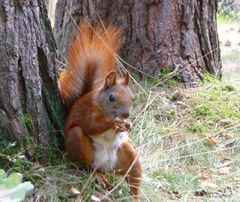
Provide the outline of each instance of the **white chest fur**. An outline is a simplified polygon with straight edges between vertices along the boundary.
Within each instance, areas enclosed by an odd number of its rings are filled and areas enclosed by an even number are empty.
[[[104,133],[100,135],[96,136],[92,136],[93,145],[95,149],[95,158],[93,164],[93,168],[94,168],[101,171],[106,172],[112,171],[115,167],[117,162],[117,152],[118,150],[127,139],[127,132],[123,132],[115,135],[113,130],[109,130]]]

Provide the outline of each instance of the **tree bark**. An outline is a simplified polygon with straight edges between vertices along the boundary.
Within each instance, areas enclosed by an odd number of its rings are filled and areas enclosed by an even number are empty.
[[[106,0],[97,1],[93,0],[82,1],[76,0],[69,1],[65,0],[59,0],[57,4],[55,25],[56,31],[56,39],[59,49],[64,58],[67,56],[68,48],[73,36],[74,31],[77,29],[76,23],[79,24],[85,17],[92,21],[99,21],[99,16],[104,22],[123,27],[122,49],[121,55],[125,61],[147,74],[155,76],[159,76],[162,70],[169,67],[181,65],[180,75],[184,82],[191,84],[192,81],[203,77],[204,72],[209,72],[221,78],[221,66],[219,44],[217,29],[216,15],[217,9],[217,0],[183,0],[177,1],[161,0],[120,0],[116,1]]]
[[[63,125],[64,115],[63,105],[60,98],[57,86],[57,78],[58,72],[56,68],[55,61],[56,55],[55,51],[56,47],[49,20],[48,21],[46,7],[43,0],[0,0],[0,61],[1,59],[0,68],[0,138],[3,139],[10,137],[11,140],[17,141],[22,145],[25,137],[31,135],[37,144],[41,147],[48,147],[50,144],[50,138],[61,130]]]

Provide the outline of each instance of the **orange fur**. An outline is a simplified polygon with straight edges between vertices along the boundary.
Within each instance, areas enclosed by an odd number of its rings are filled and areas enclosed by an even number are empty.
[[[139,198],[141,194],[140,191],[141,183],[142,171],[140,162],[133,147],[130,142],[125,142],[119,150],[118,153],[119,158],[116,170],[120,170],[119,171],[122,175],[126,175],[126,179],[125,180],[129,183],[130,187],[131,194],[133,195],[134,199],[135,202],[138,201],[140,201]],[[131,169],[128,168],[132,167],[131,168]]]
[[[82,95],[90,91],[95,88],[104,81],[105,75],[112,70],[119,71],[115,56],[118,51],[120,47],[120,41],[121,31],[119,28],[111,27],[103,27],[102,25],[98,25],[92,26],[85,21],[80,27],[80,28],[75,34],[74,40],[69,50],[67,67],[61,75],[60,78],[60,87],[62,96],[66,105],[70,106]]]
[[[81,127],[83,131],[86,135],[96,135],[100,134],[109,129],[115,129],[115,125],[114,121],[110,119],[106,119],[106,118],[102,112],[99,105],[96,103],[98,102],[93,99],[94,95],[94,92],[90,92],[84,95],[79,99],[77,101],[72,107],[65,123],[65,136],[67,139],[68,135],[68,131],[72,128],[76,126],[81,126]]]
[[[75,161],[82,162],[85,167],[91,167],[94,160],[95,149],[92,144],[92,139],[90,138],[90,134],[96,136],[101,136],[101,134],[108,130],[113,129],[117,132],[121,132],[126,130],[118,129],[118,125],[112,120],[105,117],[97,103],[97,101],[93,99],[95,91],[91,91],[80,98],[73,106],[67,118],[65,126],[66,149],[70,159]],[[126,180],[129,185],[131,194],[135,202],[139,202],[140,194],[142,171],[140,162],[134,149],[130,142],[126,140],[123,144],[117,153],[118,158],[116,167],[115,169],[119,174],[126,175]]]

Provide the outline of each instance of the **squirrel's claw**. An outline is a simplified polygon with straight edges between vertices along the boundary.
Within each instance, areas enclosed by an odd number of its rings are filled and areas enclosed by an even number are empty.
[[[97,183],[101,185],[105,188],[111,187],[111,185],[108,181],[109,174],[105,173],[102,173],[94,172],[93,176],[97,181]]]
[[[132,126],[131,122],[125,121],[121,121],[117,120],[116,122],[115,120],[115,125],[117,132],[121,132],[130,131],[132,127]]]

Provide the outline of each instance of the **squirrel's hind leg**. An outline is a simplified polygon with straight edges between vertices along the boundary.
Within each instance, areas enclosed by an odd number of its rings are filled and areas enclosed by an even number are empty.
[[[118,161],[116,169],[118,171],[123,175],[126,175],[126,178],[125,178],[129,185],[130,191],[134,201],[136,202],[140,201],[141,189],[142,174],[142,170],[140,162],[138,158],[135,150],[132,145],[128,142],[125,142],[118,151]]]
[[[94,149],[89,137],[84,134],[80,126],[75,126],[69,130],[67,135],[66,137],[65,144],[68,157],[70,159],[73,161],[81,162],[85,165],[84,166],[90,167],[94,159]]]

